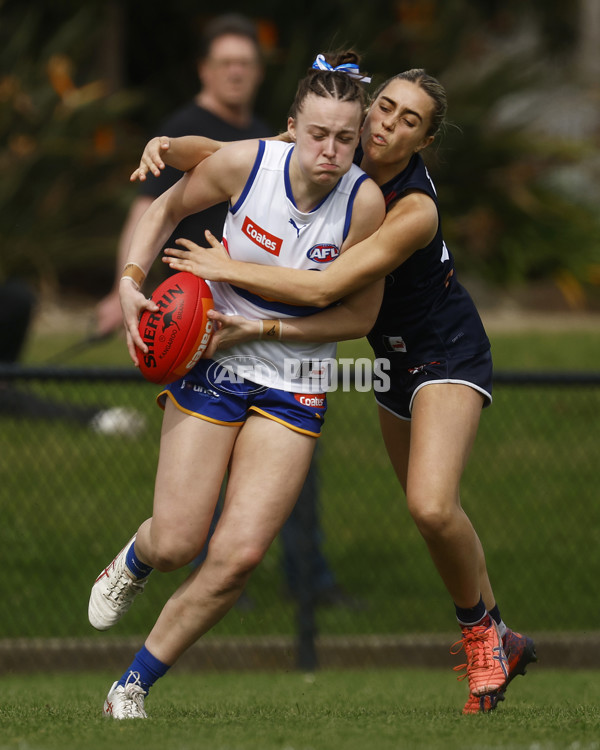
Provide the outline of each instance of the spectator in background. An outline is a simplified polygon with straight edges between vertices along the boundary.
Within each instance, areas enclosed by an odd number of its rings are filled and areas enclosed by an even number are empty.
[[[217,17],[206,28],[200,44],[198,60],[198,73],[202,88],[194,99],[176,111],[160,125],[158,132],[173,137],[193,134],[209,137],[222,142],[267,137],[273,134],[268,126],[253,114],[253,104],[263,76],[263,66],[256,28],[252,21],[242,16],[233,14]],[[132,204],[120,237],[113,290],[97,306],[97,328],[100,335],[120,329],[123,323],[118,291],[119,281],[133,232],[140,218],[155,198],[167,190],[181,177],[181,172],[167,166],[157,178],[142,182],[139,194]],[[172,245],[175,237],[204,237],[204,230],[208,228],[220,239],[227,212],[227,204],[222,204],[188,217],[181,222],[164,246]]]
[[[206,27],[199,46],[198,68],[201,90],[193,99],[170,116],[159,126],[158,133],[172,137],[190,135],[204,136],[219,141],[232,141],[273,136],[272,130],[253,113],[253,106],[257,92],[263,78],[263,64],[256,27],[250,19],[237,14],[227,14],[215,18]],[[120,237],[113,289],[99,304],[97,310],[97,334],[105,335],[123,327],[123,319],[119,298],[119,283],[132,235],[140,218],[152,202],[181,178],[181,172],[167,165],[158,175],[141,183],[140,192],[132,204]],[[314,458],[306,482],[299,496],[298,503],[313,503],[314,527],[311,531],[313,547],[316,552],[313,566],[315,602],[322,606],[362,607],[361,602],[347,595],[339,585],[322,552],[322,535],[318,522],[318,487]],[[172,247],[177,237],[186,237],[201,243],[207,228],[220,240],[228,209],[227,203],[223,203],[183,219],[164,245]],[[300,526],[295,509],[283,528],[281,535],[285,593],[297,598],[300,564],[298,557],[298,541]],[[253,603],[244,594],[238,602],[238,607],[249,608]],[[206,552],[206,547],[195,563],[202,563]],[[217,510],[212,528],[218,519]]]

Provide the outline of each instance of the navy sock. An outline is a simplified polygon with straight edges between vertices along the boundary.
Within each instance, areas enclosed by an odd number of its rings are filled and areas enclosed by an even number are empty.
[[[498,627],[498,630],[501,638],[504,638],[507,630],[507,627],[503,621],[497,604],[495,604],[493,608],[489,610],[489,614],[495,622]]]
[[[126,556],[126,564],[128,568],[133,574],[137,578],[141,579],[147,577],[153,570],[153,568],[140,561],[135,552],[135,542],[133,542],[127,551]]]
[[[155,658],[144,645],[135,656],[133,661],[130,666],[121,677],[117,684],[124,686],[128,679],[132,673],[139,675],[139,683],[147,694],[152,685],[167,672],[171,665],[168,665]]]
[[[470,627],[481,623],[488,615],[483,599],[481,596],[477,605],[471,608],[462,608],[455,604],[456,614],[458,622],[462,625]]]

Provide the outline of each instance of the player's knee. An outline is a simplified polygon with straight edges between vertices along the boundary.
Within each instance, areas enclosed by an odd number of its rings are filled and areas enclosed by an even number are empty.
[[[445,505],[440,503],[425,502],[409,502],[409,510],[413,519],[422,535],[426,538],[434,538],[442,536],[452,523],[454,513],[454,509]]]
[[[218,582],[217,587],[223,592],[243,587],[249,576],[262,560],[264,556],[265,550],[253,544],[236,544],[226,549],[220,554],[218,549],[212,548],[209,552],[208,560],[214,573],[214,579]]]
[[[180,568],[190,563],[199,554],[198,544],[193,540],[187,540],[181,537],[163,534],[153,538],[152,560],[151,563],[154,568],[162,572],[171,572]]]
[[[237,578],[245,578],[259,565],[264,556],[264,550],[255,545],[249,544],[245,545],[241,545],[230,555],[225,567],[227,568],[230,576]]]

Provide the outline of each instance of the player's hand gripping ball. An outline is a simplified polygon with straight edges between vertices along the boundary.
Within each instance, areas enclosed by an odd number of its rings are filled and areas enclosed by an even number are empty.
[[[159,384],[168,384],[178,379],[190,371],[203,355],[210,340],[214,324],[208,317],[208,311],[213,308],[213,299],[209,288],[205,281],[188,272],[181,272],[173,275],[159,285],[152,295],[152,299],[159,308],[158,312],[144,311],[139,321],[139,334],[148,347],[147,355],[138,349],[138,356],[142,375],[149,381]]]

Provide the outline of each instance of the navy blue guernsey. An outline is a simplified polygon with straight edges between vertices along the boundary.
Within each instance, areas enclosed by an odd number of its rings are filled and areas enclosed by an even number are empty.
[[[381,188],[385,198],[387,210],[408,191],[419,191],[425,193],[434,201],[438,214],[438,227],[435,237],[427,246],[418,250],[386,277],[383,301],[376,323],[367,338],[376,356],[390,359],[392,367],[413,367],[433,361],[474,356],[489,349],[490,345],[482,323],[471,297],[458,281],[454,267],[454,260],[443,239],[440,212],[435,189],[421,156],[415,153],[406,168]]]

